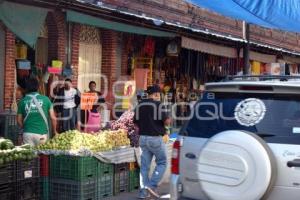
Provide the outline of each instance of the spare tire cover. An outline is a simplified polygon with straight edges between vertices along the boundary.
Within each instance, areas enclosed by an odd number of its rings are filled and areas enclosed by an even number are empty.
[[[198,161],[198,170],[197,174],[201,184],[201,188],[210,200],[259,200],[269,191],[275,179],[274,177],[276,173],[276,165],[273,154],[267,144],[255,134],[243,131],[231,130],[233,131],[225,131],[218,134],[208,140],[201,152]]]

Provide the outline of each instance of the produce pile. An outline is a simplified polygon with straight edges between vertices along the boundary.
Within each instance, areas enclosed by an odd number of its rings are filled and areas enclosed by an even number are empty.
[[[0,166],[7,163],[18,160],[29,161],[36,157],[37,156],[31,148],[31,146],[27,144],[20,146],[14,146],[11,140],[2,138],[0,138]]]
[[[46,143],[38,146],[37,149],[42,151],[49,150],[75,151],[78,151],[84,149],[93,152],[99,152],[108,151],[118,147],[125,146],[129,146],[130,142],[127,136],[127,132],[125,130],[111,131],[104,131],[94,135],[86,133],[82,133],[76,130],[68,131],[64,133],[57,135],[52,139],[47,141]]]
[[[127,131],[131,146],[136,147],[140,146],[139,145],[139,138],[138,129],[135,125],[133,121],[134,117],[134,112],[132,111],[125,111],[118,120],[112,122],[111,124],[111,128],[112,130],[116,130],[123,129]]]

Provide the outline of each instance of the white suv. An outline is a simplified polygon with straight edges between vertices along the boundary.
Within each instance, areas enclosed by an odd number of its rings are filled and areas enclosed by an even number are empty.
[[[204,200],[257,200],[261,199],[274,200],[300,200],[300,81],[293,81],[291,77],[287,77],[283,80],[253,81],[248,79],[243,78],[222,82],[206,84],[206,90],[202,98],[195,106],[193,115],[180,131],[180,135],[173,148],[171,175],[171,199],[174,200],[186,198]]]

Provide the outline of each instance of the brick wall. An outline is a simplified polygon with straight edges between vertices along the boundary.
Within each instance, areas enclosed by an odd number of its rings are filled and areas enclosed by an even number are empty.
[[[294,51],[300,51],[300,46],[299,35],[295,33],[277,30],[273,30],[254,25],[250,25],[250,37],[251,41],[256,41],[261,43],[265,43],[270,45],[280,47]]]
[[[79,41],[81,25],[79,24],[73,24],[72,29],[72,36],[71,53],[71,61],[73,68],[73,75],[72,80],[74,85],[77,85],[78,81],[78,74],[79,56]]]
[[[46,21],[48,28],[48,62],[51,63],[51,61],[57,59],[62,61],[65,65],[67,60],[66,51],[66,44],[67,36],[66,38],[67,32],[65,18],[65,14],[59,11],[52,11],[54,12],[49,12],[47,16]]]
[[[115,102],[114,101],[112,92],[112,88],[113,84],[116,80],[116,57],[117,55],[116,50],[118,43],[118,39],[119,33],[114,31],[108,30],[101,30],[102,42],[102,74],[106,76],[108,81],[108,95],[105,99],[111,103]],[[102,81],[101,86],[101,90],[104,91],[104,84]]]
[[[217,14],[197,7],[184,1],[180,0],[149,0],[145,1],[135,0],[101,0],[105,3],[121,10],[133,12],[139,14],[146,14],[147,16],[159,18],[169,22],[178,23],[185,26],[203,29],[209,29],[214,31],[234,35],[232,36],[242,37],[242,22],[221,16]]]
[[[5,68],[4,95],[4,109],[10,109],[12,105],[13,101],[15,81],[16,77],[15,70],[16,70],[15,61],[15,56],[16,58],[15,51],[15,36],[10,30],[6,28],[5,31],[6,32],[5,37],[5,52],[6,50],[5,59]]]
[[[106,4],[121,10],[133,12],[139,14],[146,14],[146,16],[154,17],[175,23],[179,22],[180,24],[201,29],[208,29],[217,32],[238,37],[242,37],[242,22],[240,21],[225,17],[213,12],[197,7],[182,0],[108,0],[101,0]],[[293,33],[288,33],[284,32],[251,25],[250,32],[251,40],[254,41],[285,48],[291,50],[300,51],[300,39],[299,34]]]
[[[129,38],[127,34],[123,34],[123,38],[122,43],[123,43],[122,48],[122,56],[121,60],[122,58],[121,69],[121,74],[122,76],[127,75],[128,61],[128,56],[130,45],[129,41],[128,40]]]

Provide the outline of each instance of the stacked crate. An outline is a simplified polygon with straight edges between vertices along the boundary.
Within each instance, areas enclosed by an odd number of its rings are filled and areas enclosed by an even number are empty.
[[[98,161],[98,174],[99,172],[98,181],[98,197],[99,199],[103,199],[108,197],[113,196],[114,192],[113,190],[114,182],[114,168],[112,164],[108,164]]]
[[[17,124],[16,115],[16,113],[12,112],[1,112],[0,115],[0,137],[3,137],[11,140],[15,144],[17,144],[18,136],[20,130]]]
[[[15,176],[14,169],[15,171],[15,163],[13,162],[8,164],[2,165],[0,167],[0,200],[7,200],[14,199],[13,197],[13,193],[14,193],[12,186],[13,187]]]
[[[40,180],[41,196],[41,200],[49,200],[49,166],[49,156],[47,155],[41,155],[39,156],[40,162]]]
[[[131,162],[133,163],[129,163],[129,190],[130,192],[138,189],[140,185],[140,172],[139,167],[137,163],[138,162]]]
[[[16,161],[15,164],[15,180],[13,188],[14,194],[14,199],[17,200],[39,200],[40,198],[40,162],[39,158],[36,158],[30,161]]]
[[[101,199],[101,197],[111,196],[113,193],[108,191],[111,190],[112,191],[113,183],[112,185],[113,177],[113,165],[106,164],[99,162],[96,158],[92,157],[64,156],[50,156],[50,175],[51,179],[50,186],[50,200],[58,200],[56,199],[65,200],[92,200]]]
[[[129,167],[128,163],[124,163],[122,164],[118,164],[114,165],[114,195],[117,195],[121,193],[128,192],[129,190]]]

